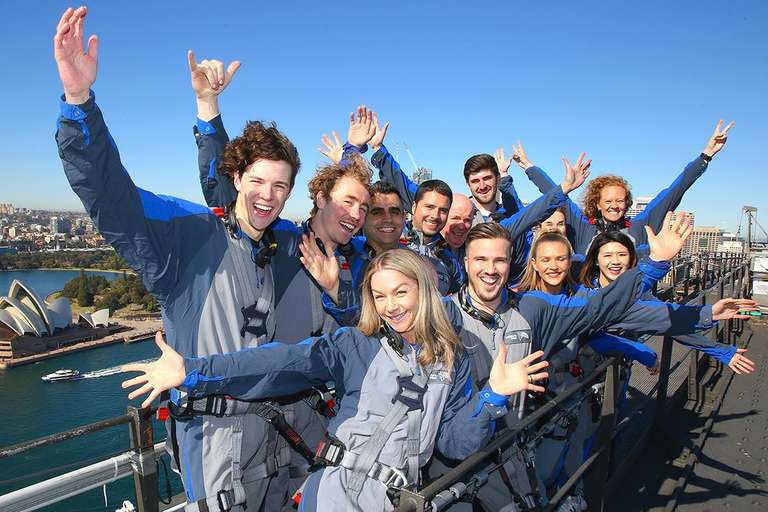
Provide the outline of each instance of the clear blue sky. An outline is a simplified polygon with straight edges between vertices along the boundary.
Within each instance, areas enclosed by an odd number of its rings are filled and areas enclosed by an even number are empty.
[[[465,158],[522,140],[531,159],[558,180],[562,175],[561,155],[574,158],[583,149],[594,159],[593,174],[618,173],[630,180],[635,196],[654,195],[669,184],[704,147],[719,118],[736,122],[727,145],[683,200],[682,208],[696,212],[697,224],[735,229],[745,203],[759,208],[757,219],[768,219],[766,162],[768,133],[768,2],[691,0],[629,2],[601,1],[495,2],[194,2],[137,0],[129,2],[91,2],[85,32],[100,35],[99,74],[94,91],[134,182],[145,189],[203,202],[197,179],[196,149],[192,133],[196,112],[186,59],[187,48],[195,50],[199,58],[240,59],[244,64],[222,99],[222,111],[231,136],[240,131],[247,119],[272,119],[297,145],[304,165],[283,217],[305,219],[310,208],[305,185],[322,156],[315,150],[323,133],[335,129],[345,136],[349,110],[364,102],[391,124],[387,144],[401,143],[401,162],[411,170],[401,142],[409,144],[417,160],[458,191],[466,191],[461,172]],[[63,175],[54,140],[60,85],[51,51],[56,21],[69,4],[62,1],[6,2],[0,41],[4,52],[2,108],[7,128],[0,139],[1,203],[48,210],[83,210]],[[521,198],[536,199],[535,189],[513,163],[513,173]]]

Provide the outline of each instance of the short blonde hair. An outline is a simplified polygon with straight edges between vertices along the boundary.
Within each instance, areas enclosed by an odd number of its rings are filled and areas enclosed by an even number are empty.
[[[464,349],[461,340],[450,321],[441,296],[436,286],[428,263],[420,256],[411,250],[403,248],[395,248],[387,251],[375,257],[367,268],[362,285],[362,305],[358,328],[365,336],[373,336],[380,331],[383,321],[376,309],[371,286],[372,275],[381,270],[395,270],[418,283],[418,309],[414,317],[414,326],[416,338],[421,344],[418,357],[419,366],[426,367],[442,361],[450,371]]]

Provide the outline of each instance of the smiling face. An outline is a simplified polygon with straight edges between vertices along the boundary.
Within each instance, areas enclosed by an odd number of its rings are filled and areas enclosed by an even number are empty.
[[[557,211],[548,218],[541,223],[541,228],[546,231],[555,231],[559,232],[565,236],[567,233],[567,226],[565,216],[561,211]]]
[[[606,286],[612,282],[628,269],[629,269],[631,257],[630,251],[623,244],[616,242],[611,242],[602,246],[599,251],[597,262],[600,273],[598,280],[601,287]]]
[[[400,334],[411,344],[416,344],[414,327],[419,301],[419,287],[417,281],[396,270],[388,269],[383,269],[374,273],[370,278],[371,289],[375,307],[378,314],[391,328]]]
[[[488,211],[495,202],[499,178],[498,174],[489,169],[482,169],[470,174],[467,184],[476,203]]]
[[[471,229],[474,217],[474,206],[470,200],[462,194],[454,194],[453,201],[448,215],[447,222],[441,233],[448,244],[452,249],[460,247],[464,244],[469,231]]]
[[[428,191],[421,197],[419,201],[412,204],[413,218],[413,225],[415,229],[428,237],[434,237],[442,230],[446,223],[451,204],[452,198],[438,193],[434,191]]]
[[[467,245],[465,260],[469,283],[469,292],[473,299],[478,301],[492,311],[498,306],[497,302],[500,298],[509,276],[511,247],[508,241],[501,239],[476,239]]]
[[[344,176],[338,180],[327,198],[323,192],[318,192],[316,202],[318,211],[312,220],[312,228],[316,233],[326,244],[330,243],[333,249],[338,245],[346,244],[357,231],[362,228],[370,205],[370,200],[367,188],[355,178]]]
[[[404,212],[401,201],[396,193],[385,194],[374,194],[371,200],[371,208],[365,219],[364,232],[369,244],[378,252],[397,247],[404,227]]]
[[[546,293],[557,294],[561,291],[562,284],[565,280],[570,267],[570,254],[569,249],[565,244],[555,241],[549,241],[538,244],[535,257],[530,258],[534,269],[541,278]]]
[[[290,195],[291,167],[287,162],[261,159],[246,167],[242,174],[234,177],[234,185],[238,193],[236,202],[235,211],[240,227],[252,240],[259,240],[267,227],[275,220],[282,210],[286,201]]]
[[[616,185],[609,185],[602,188],[597,206],[604,220],[614,222],[619,220],[625,215],[627,200],[627,191],[624,187]]]

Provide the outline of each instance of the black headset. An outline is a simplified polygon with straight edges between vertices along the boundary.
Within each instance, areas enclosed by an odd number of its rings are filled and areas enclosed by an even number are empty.
[[[620,220],[616,221],[607,221],[602,217],[598,217],[600,218],[593,219],[592,223],[597,227],[599,232],[614,231],[620,231],[630,226],[630,222],[624,218]]]
[[[459,292],[459,304],[464,311],[472,317],[487,325],[494,325],[496,320],[496,315],[481,310],[472,306],[470,299],[468,297],[468,285],[466,284],[462,286]]]
[[[260,268],[263,268],[271,262],[271,258],[276,254],[278,246],[272,228],[267,226],[259,242],[255,242],[250,238],[253,249],[251,256],[252,261]],[[234,201],[230,206],[225,208],[223,220],[231,235],[235,239],[239,239],[243,237],[236,217],[234,205]]]
[[[384,322],[380,327],[380,333],[384,335],[387,339],[388,344],[391,346],[400,357],[403,357],[403,350],[404,344],[402,336],[398,333],[394,331]]]

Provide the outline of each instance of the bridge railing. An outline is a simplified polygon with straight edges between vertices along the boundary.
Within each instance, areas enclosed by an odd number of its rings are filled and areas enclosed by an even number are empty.
[[[707,356],[673,343],[673,337],[646,337],[646,343],[660,345],[660,368],[658,380],[644,383],[640,398],[635,397],[634,404],[623,419],[617,423],[617,401],[619,397],[619,373],[623,356],[612,353],[596,371],[565,391],[506,431],[502,431],[486,449],[471,456],[456,467],[417,492],[402,490],[396,512],[442,511],[451,503],[473,493],[488,481],[488,473],[499,469],[506,460],[499,455],[531,450],[531,440],[552,428],[553,418],[571,404],[574,396],[588,397],[598,382],[604,390],[598,439],[582,465],[548,500],[545,511],[553,511],[579,480],[584,479],[589,511],[602,511],[606,501],[640,455],[650,437],[663,429],[664,418],[681,398],[701,407],[715,401],[700,382],[705,369],[722,373],[724,365]],[[723,297],[746,297],[749,287],[749,266],[744,254],[715,253],[674,260],[669,288],[662,292],[671,301],[694,305],[710,305]],[[743,330],[744,320],[727,320],[709,331],[722,343],[735,344]],[[531,434],[531,429],[537,424],[542,426]]]

